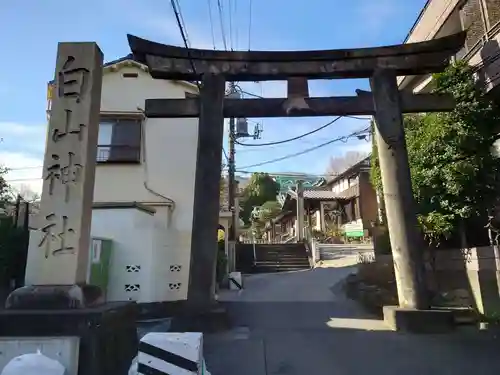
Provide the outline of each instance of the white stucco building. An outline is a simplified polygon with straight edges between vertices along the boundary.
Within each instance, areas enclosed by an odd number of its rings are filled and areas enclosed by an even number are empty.
[[[135,300],[142,303],[182,300],[186,299],[189,276],[194,194],[195,171],[198,136],[198,119],[146,119],[142,112],[147,98],[185,98],[187,93],[197,93],[197,85],[181,81],[153,80],[147,71],[147,67],[128,57],[104,64],[100,122],[91,235],[96,239],[91,256],[96,262],[100,261],[102,251],[99,239],[110,240],[109,258],[98,272],[97,281],[107,285],[107,299],[112,301],[121,300]],[[227,199],[221,203],[220,224],[227,228],[231,215],[227,208]],[[35,267],[31,266],[36,262],[31,251],[27,274],[27,283]]]

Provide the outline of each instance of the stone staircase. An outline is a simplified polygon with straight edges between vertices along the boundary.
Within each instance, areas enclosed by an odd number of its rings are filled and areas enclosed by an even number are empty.
[[[283,272],[310,269],[310,265],[305,245],[301,243],[289,243],[287,244],[262,244],[256,245],[256,260],[255,265],[252,270],[252,273],[262,273]]]

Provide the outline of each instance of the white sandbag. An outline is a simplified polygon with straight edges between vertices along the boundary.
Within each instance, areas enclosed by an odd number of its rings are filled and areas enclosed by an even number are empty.
[[[14,358],[5,366],[0,375],[65,375],[65,367],[59,362],[45,356],[39,352],[38,353],[24,354]]]

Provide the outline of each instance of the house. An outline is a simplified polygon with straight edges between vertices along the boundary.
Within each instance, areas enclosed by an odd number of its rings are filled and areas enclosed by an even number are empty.
[[[130,56],[122,58],[105,64],[102,86],[101,117],[98,139],[97,163],[95,179],[91,235],[95,239],[92,251],[93,256],[101,254],[101,245],[95,245],[103,240],[111,243],[106,266],[107,299],[111,301],[122,300],[133,300],[143,303],[186,300],[189,277],[191,240],[193,217],[194,187],[198,134],[198,118],[168,119],[147,119],[142,112],[147,98],[182,98],[197,93],[198,87],[190,82],[157,80],[152,79],[146,66],[139,63]],[[220,224],[227,229],[231,216],[227,206],[227,193],[221,201]],[[50,115],[50,94],[47,109]]]
[[[305,225],[313,230],[325,232],[332,230],[342,230],[347,236],[362,237],[370,234],[370,230],[378,215],[377,195],[370,181],[370,157],[367,157],[333,178],[325,182],[320,186],[305,187],[303,195],[305,216]],[[296,236],[298,231],[297,224],[297,193],[295,189],[288,191],[283,203],[282,212],[268,227],[271,237],[279,235],[282,239]]]
[[[500,2],[493,0],[428,0],[406,38],[405,43],[411,43],[424,41],[442,37],[462,31],[467,29],[467,37],[464,48],[458,52],[455,58],[465,60],[471,65],[477,67],[479,80],[484,84],[488,92],[493,91],[496,95],[500,73],[500,33]],[[431,75],[425,76],[413,76],[399,77],[399,88],[407,90],[411,90],[416,93],[429,92],[432,88]]]

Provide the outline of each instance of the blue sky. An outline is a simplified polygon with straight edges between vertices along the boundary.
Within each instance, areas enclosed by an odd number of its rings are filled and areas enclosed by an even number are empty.
[[[0,114],[0,163],[15,169],[8,177],[18,185],[23,184],[36,188],[40,177],[45,138],[46,120],[46,82],[53,77],[57,42],[62,41],[96,41],[103,51],[107,62],[130,53],[125,34],[129,33],[160,42],[181,45],[181,38],[168,0],[117,0],[74,2],[59,0],[17,0],[0,2],[0,35],[4,35],[2,45],[4,58],[0,59],[0,101],[3,105]],[[224,25],[227,44],[235,49],[249,49],[249,31],[252,50],[298,50],[366,47],[401,43],[425,4],[425,0],[312,0],[306,2],[285,0],[222,0]],[[237,147],[237,168],[243,167],[297,152],[367,126],[367,121],[342,119],[330,127],[302,140],[274,147]],[[179,0],[192,47],[213,48],[209,8],[211,3],[216,48],[223,48],[217,0]],[[369,142],[352,140],[346,143],[336,143],[305,155],[250,170],[255,171],[291,171],[321,174],[325,172],[329,157],[341,155],[350,150],[369,150]],[[333,118],[302,118],[298,119],[252,119],[263,124],[262,140],[245,140],[241,142],[270,142],[289,138],[311,130],[331,120]],[[353,95],[356,88],[368,89],[366,80],[335,80],[310,82],[310,95],[315,96]],[[245,89],[259,95],[270,97],[286,97],[286,86],[283,82],[245,83]],[[249,27],[250,2],[252,25]]]

